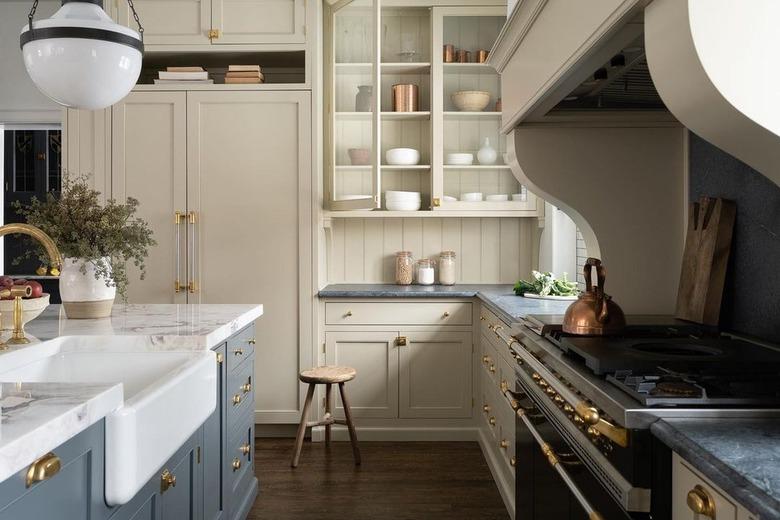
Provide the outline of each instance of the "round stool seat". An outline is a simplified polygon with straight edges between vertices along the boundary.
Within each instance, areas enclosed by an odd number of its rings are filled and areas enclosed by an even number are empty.
[[[356,371],[353,367],[339,366],[321,366],[302,371],[298,377],[303,382],[317,384],[330,384],[343,383],[352,380],[356,375]]]

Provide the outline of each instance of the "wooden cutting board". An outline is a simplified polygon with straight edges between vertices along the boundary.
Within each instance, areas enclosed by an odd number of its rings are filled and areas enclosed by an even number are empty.
[[[717,326],[719,322],[721,305],[736,213],[736,205],[733,201],[717,198],[702,197],[698,202],[690,204],[688,226],[677,299],[676,314],[678,318],[702,324]]]

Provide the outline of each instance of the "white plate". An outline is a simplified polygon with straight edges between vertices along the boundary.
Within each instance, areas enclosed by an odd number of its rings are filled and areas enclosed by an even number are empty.
[[[524,297],[532,299],[548,300],[567,301],[574,301],[578,299],[578,296],[560,296],[550,295],[544,296],[536,294],[530,293],[524,293],[523,296]]]

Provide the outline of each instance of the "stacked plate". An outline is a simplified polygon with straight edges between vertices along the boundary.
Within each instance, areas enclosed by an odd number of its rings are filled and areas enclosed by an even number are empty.
[[[421,205],[421,192],[392,191],[389,190],[385,192],[385,206],[388,211],[416,211],[420,209]]]

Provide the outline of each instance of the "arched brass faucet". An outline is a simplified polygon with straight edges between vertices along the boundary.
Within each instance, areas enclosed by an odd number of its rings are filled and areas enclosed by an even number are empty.
[[[19,223],[13,223],[0,226],[0,237],[10,234],[22,234],[27,235],[38,241],[45,249],[50,260],[50,267],[52,274],[58,275],[62,265],[62,257],[56,245],[50,236],[40,229],[32,225]],[[15,286],[6,291],[9,294],[3,294],[3,297],[13,296],[15,301],[13,319],[14,317],[14,329],[11,337],[8,341],[9,344],[21,344],[30,343],[24,334],[22,315],[23,309],[21,301],[22,297],[29,297],[31,292],[30,286],[18,287]],[[0,343],[0,350],[7,348],[7,343]]]

